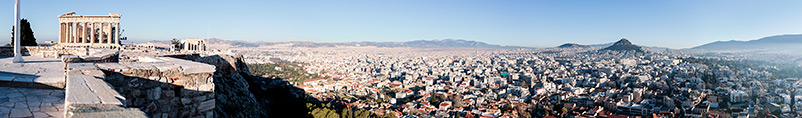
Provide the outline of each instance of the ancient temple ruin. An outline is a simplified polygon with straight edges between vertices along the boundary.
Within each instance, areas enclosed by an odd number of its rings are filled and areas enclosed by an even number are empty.
[[[76,15],[75,12],[71,12],[57,16],[59,19],[59,40],[58,45],[62,46],[99,47],[120,47],[120,21],[121,15],[111,13],[108,15]]]
[[[182,50],[187,51],[206,51],[206,43],[204,39],[196,38],[188,38],[186,39],[181,41],[183,48]]]

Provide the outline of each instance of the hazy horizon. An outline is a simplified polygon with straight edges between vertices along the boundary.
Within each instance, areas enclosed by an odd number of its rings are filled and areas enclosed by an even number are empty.
[[[490,44],[531,47],[553,47],[564,43],[595,44],[611,43],[625,37],[638,45],[666,47],[677,49],[693,47],[716,41],[744,40],[753,40],[769,36],[788,34],[802,34],[802,16],[796,15],[802,8],[796,6],[799,1],[634,1],[613,2],[601,1],[577,2],[551,2],[529,1],[496,2],[478,1],[351,1],[292,1],[286,2],[260,1],[51,1],[44,2],[22,0],[21,17],[29,20],[39,42],[58,39],[57,15],[75,11],[79,15],[105,15],[109,13],[122,14],[121,26],[125,31],[123,35],[129,38],[128,42],[139,42],[193,37],[258,42],[310,41],[315,42],[394,42],[420,40],[460,39],[484,42]],[[7,16],[0,21],[7,23],[4,33],[0,33],[0,43],[9,43],[11,27],[13,23],[13,1],[2,1],[7,6],[0,15]]]

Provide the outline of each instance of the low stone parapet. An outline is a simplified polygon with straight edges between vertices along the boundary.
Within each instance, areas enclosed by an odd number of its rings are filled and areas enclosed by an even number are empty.
[[[65,106],[66,111],[65,116],[68,117],[92,118],[97,117],[147,117],[146,114],[137,108],[129,108],[123,103],[127,99],[121,95],[110,85],[102,79],[105,78],[105,74],[92,63],[72,63],[67,65],[67,80],[65,90]]]
[[[213,77],[215,66],[184,60],[167,57],[142,57],[135,62],[109,63],[98,63],[97,66],[107,74],[105,77],[108,82],[127,99],[124,104],[131,107],[141,108],[147,114],[151,117],[214,117],[215,99]]]

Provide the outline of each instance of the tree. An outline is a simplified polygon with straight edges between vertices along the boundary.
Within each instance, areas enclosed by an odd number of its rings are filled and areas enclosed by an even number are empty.
[[[26,20],[28,19],[21,19],[20,23],[21,29],[20,27],[21,35],[20,33],[21,38],[20,41],[21,39],[20,45],[23,46],[37,46],[36,39],[34,36],[34,32],[32,30],[30,26],[30,23]],[[13,46],[14,42],[14,33],[15,33],[13,29],[16,27],[12,26],[12,35],[11,42],[9,45],[9,46]]]
[[[394,115],[392,114],[394,113],[386,113],[381,116],[379,117],[384,118],[398,118]]]
[[[171,41],[171,43],[175,49],[181,48],[181,44],[179,40],[177,38],[173,38]]]
[[[436,93],[432,94],[432,95],[430,99],[431,102],[429,103],[432,105],[437,106],[441,103],[439,102],[442,102],[446,100],[447,100],[445,95],[437,93]]]
[[[463,105],[463,96],[460,94],[455,94],[451,96],[449,96],[450,100],[451,102],[452,100],[452,108],[462,107]]]

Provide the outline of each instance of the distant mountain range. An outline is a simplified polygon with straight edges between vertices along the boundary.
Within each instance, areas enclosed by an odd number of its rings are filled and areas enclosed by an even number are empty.
[[[649,46],[640,46],[632,44],[628,41],[630,40],[623,39],[616,42],[599,44],[584,45],[573,43],[566,43],[562,45],[558,46],[558,48],[582,48],[597,47],[601,47],[613,49],[609,47],[613,46],[618,43],[628,45],[626,46],[614,46],[619,48],[614,48],[616,49],[620,48],[621,49],[635,49],[635,47],[642,51],[640,48],[657,49],[663,50],[668,49],[670,49],[665,47]]]
[[[296,47],[324,47],[347,46],[365,46],[388,47],[410,47],[429,48],[452,47],[487,48],[529,48],[531,47],[511,46],[505,46],[490,44],[482,42],[458,39],[428,40],[420,40],[401,42],[353,42],[331,43],[322,43],[298,41],[280,42],[255,42],[235,41],[225,40],[216,38],[207,39],[207,44],[212,45],[223,44],[232,46],[245,47],[256,47],[264,45],[274,45],[281,44],[290,45]],[[796,35],[781,35],[765,37],[760,39],[747,41],[718,41],[691,48],[689,49],[710,50],[739,50],[762,49],[766,49],[770,50],[775,49],[797,49],[802,50],[802,34],[798,34]],[[559,48],[578,48],[601,47],[608,48],[618,43],[625,43],[630,46],[618,47],[630,49],[634,49],[632,46],[645,48],[654,49],[669,49],[664,47],[644,46],[640,46],[632,44],[626,39],[624,42],[620,41],[613,43],[583,45],[575,43],[567,43],[556,47]],[[169,41],[154,41],[158,43],[169,43]]]
[[[346,46],[366,46],[389,47],[409,47],[430,48],[453,47],[481,48],[526,48],[528,47],[510,46],[505,46],[489,44],[482,42],[457,39],[430,40],[419,40],[403,42],[354,42],[332,43],[326,43],[304,42],[300,41],[280,42],[263,42],[255,43],[240,41],[230,41],[214,38],[210,38],[212,39],[207,39],[207,43],[211,45],[220,44],[226,44],[234,46],[251,47],[257,47],[262,45],[266,45],[287,44],[297,47],[323,47]]]
[[[756,40],[744,41],[737,41],[733,40],[729,41],[718,41],[710,43],[691,48],[691,49],[714,50],[739,50],[762,49],[802,49],[802,34],[798,34],[794,35],[782,35],[772,36],[761,38]]]

